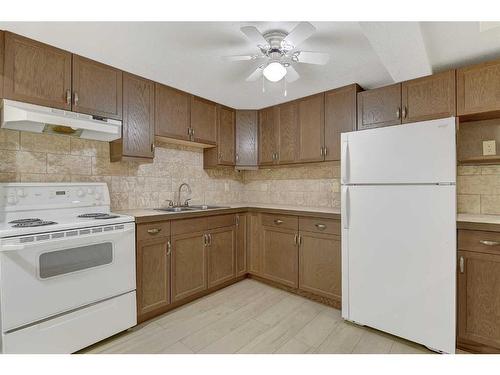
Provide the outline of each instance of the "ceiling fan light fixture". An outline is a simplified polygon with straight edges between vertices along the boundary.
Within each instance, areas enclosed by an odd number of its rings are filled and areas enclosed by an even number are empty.
[[[272,82],[277,82],[279,81],[286,75],[287,71],[286,69],[281,63],[277,62],[272,62],[266,66],[263,71],[263,76],[264,74],[265,78]]]

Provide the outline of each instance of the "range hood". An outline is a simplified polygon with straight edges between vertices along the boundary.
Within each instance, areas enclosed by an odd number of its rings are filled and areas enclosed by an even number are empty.
[[[122,122],[116,120],[100,118],[90,115],[73,112],[4,99],[1,104],[1,128],[41,133],[62,134],[86,139],[90,139],[109,142],[121,138],[121,132]]]

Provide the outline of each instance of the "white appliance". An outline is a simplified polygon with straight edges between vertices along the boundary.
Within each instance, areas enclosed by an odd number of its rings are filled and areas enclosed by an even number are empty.
[[[135,225],[133,217],[111,213],[108,187],[103,183],[2,183],[0,187],[0,323],[1,333],[0,348],[2,353],[72,353],[112,335],[136,325],[135,260]]]
[[[64,134],[86,139],[91,139],[109,142],[121,138],[122,121],[110,119],[58,109],[4,99],[1,105],[1,128],[41,133],[45,133]]]
[[[346,133],[341,135],[341,185],[342,257],[342,317],[359,324],[369,326],[424,345],[436,351],[455,353],[456,216],[456,187],[455,118],[449,118],[411,124]]]

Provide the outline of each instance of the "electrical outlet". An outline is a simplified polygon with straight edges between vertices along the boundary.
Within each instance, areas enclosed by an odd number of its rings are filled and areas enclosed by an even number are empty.
[[[489,140],[487,141],[483,141],[483,155],[485,156],[496,155],[496,141],[494,140]]]

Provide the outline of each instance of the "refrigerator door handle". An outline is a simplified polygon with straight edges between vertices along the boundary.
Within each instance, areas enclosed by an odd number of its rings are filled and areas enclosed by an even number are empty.
[[[348,162],[349,162],[348,157],[348,141],[346,140],[342,142],[341,159],[341,173],[342,183],[346,183],[348,179],[348,173],[349,169]]]
[[[342,210],[341,216],[343,228],[345,229],[349,229],[349,199],[349,187],[345,186],[342,189],[341,198],[341,202],[345,203],[341,204]]]

